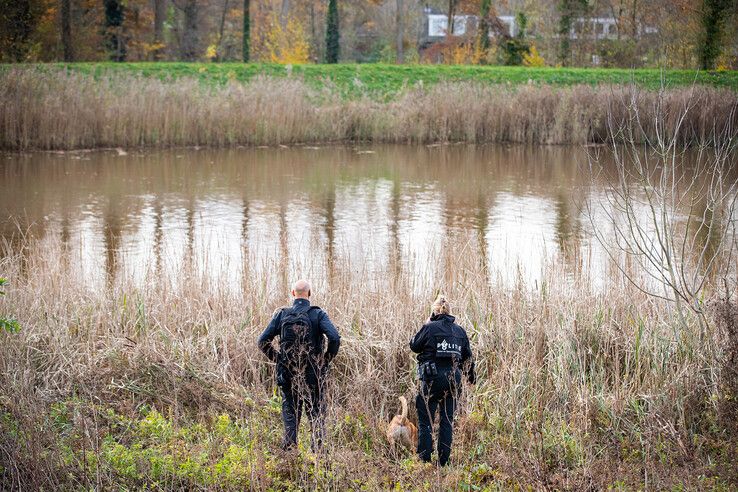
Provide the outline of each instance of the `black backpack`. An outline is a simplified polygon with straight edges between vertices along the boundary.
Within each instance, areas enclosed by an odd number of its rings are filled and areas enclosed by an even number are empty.
[[[305,368],[308,362],[308,358],[313,350],[313,341],[314,337],[312,324],[309,315],[309,310],[297,310],[293,308],[286,308],[282,314],[280,329],[280,353],[281,363],[293,369]]]

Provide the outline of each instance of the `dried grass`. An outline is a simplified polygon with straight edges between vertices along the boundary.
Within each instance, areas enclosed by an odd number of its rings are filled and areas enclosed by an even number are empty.
[[[312,89],[299,79],[257,77],[245,85],[238,82],[209,86],[188,78],[166,81],[121,73],[93,76],[58,70],[27,70],[11,68],[0,73],[0,150],[194,146],[264,145],[355,140],[381,142],[514,142],[540,144],[582,144],[603,142],[606,137],[606,117],[609,111],[616,119],[627,117],[627,105],[635,100],[645,122],[652,121],[658,94],[631,86],[577,86],[557,88],[543,85],[498,86],[469,83],[444,83],[427,89],[411,88],[387,103],[369,99],[345,100],[328,85],[321,92]],[[685,107],[690,107],[678,139],[684,143],[704,142],[718,130],[737,118],[738,97],[732,91],[701,87],[666,89],[664,131],[669,131]],[[647,126],[645,134],[654,138],[657,129]]]
[[[718,394],[722,345],[700,341],[697,321],[675,339],[674,316],[668,307],[621,284],[602,295],[550,268],[543,289],[486,287],[486,276],[472,254],[443,263],[436,280],[453,302],[460,323],[468,328],[478,363],[479,385],[464,395],[453,458],[458,465],[446,474],[410,473],[386,453],[381,426],[394,414],[398,394],[412,395],[416,384],[407,341],[427,315],[433,292],[419,296],[406,273],[389,274],[386,284],[372,291],[362,292],[339,267],[314,300],[328,311],[344,337],[341,352],[334,365],[329,424],[333,436],[329,448],[332,478],[320,481],[308,475],[292,477],[300,488],[355,487],[359,483],[390,488],[383,477],[396,475],[412,488],[456,488],[471,476],[480,483],[510,483],[561,489],[603,488],[616,482],[659,489],[687,480],[690,487],[705,485],[696,479],[717,456],[708,444],[715,432],[709,424],[718,414],[709,401]],[[24,449],[4,431],[0,444],[6,454],[0,461],[7,471],[22,459],[24,468],[9,475],[26,486],[70,484],[45,448],[54,449],[54,424],[48,421],[49,405],[74,398],[133,415],[142,404],[151,405],[175,419],[209,420],[219,412],[245,416],[247,425],[258,425],[247,401],[256,409],[270,405],[274,376],[254,342],[275,308],[288,301],[285,292],[264,290],[263,278],[245,270],[242,295],[203,282],[196,274],[184,272],[178,290],[152,276],[143,288],[123,281],[96,292],[68,282],[63,265],[69,260],[63,248],[42,249],[31,243],[23,256],[7,256],[0,264],[0,273],[14,280],[1,309],[18,315],[24,330],[18,335],[0,335],[0,406],[38,437]],[[257,428],[267,460],[281,427],[273,415],[270,428]],[[82,439],[94,454],[97,417],[81,414],[78,428],[90,434]],[[343,424],[351,417],[367,424],[358,437]],[[120,477],[106,476],[100,486],[122,484]],[[252,478],[252,487],[268,486],[270,478]],[[709,334],[719,341],[720,332]]]

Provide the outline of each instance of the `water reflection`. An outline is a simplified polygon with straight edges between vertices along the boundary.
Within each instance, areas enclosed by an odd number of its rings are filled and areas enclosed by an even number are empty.
[[[491,223],[486,235],[488,245],[489,264],[492,271],[499,275],[504,283],[510,283],[516,280],[518,276],[527,281],[531,281],[541,278],[542,270],[548,261],[554,261],[559,251],[557,247],[557,220],[553,205],[549,199],[537,196],[515,196],[508,192],[500,192],[497,198],[496,206],[489,211]]]
[[[94,204],[81,206],[77,216],[72,221],[70,225],[69,255],[70,271],[72,279],[87,285],[93,290],[98,290],[104,287],[106,267],[110,268],[110,261],[106,261],[104,238],[104,222]]]
[[[547,264],[564,261],[572,272],[583,268],[600,279],[606,277],[606,254],[594,245],[584,213],[576,204],[602,191],[592,186],[580,166],[587,160],[582,150],[572,148],[475,146],[379,146],[359,149],[352,147],[162,151],[120,156],[113,152],[4,156],[0,164],[0,229],[5,238],[16,237],[17,223],[47,244],[61,243],[69,254],[69,274],[94,290],[126,280],[140,284],[153,278],[176,288],[183,271],[192,271],[206,283],[239,291],[245,275],[257,275],[268,292],[283,289],[299,274],[313,278],[318,287],[325,287],[340,273],[379,289],[398,273],[406,273],[413,289],[422,290],[439,282],[462,259],[475,259],[490,282],[512,283],[522,280],[532,284],[540,280]]]

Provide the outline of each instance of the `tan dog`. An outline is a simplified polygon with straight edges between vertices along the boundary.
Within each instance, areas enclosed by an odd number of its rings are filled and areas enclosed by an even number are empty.
[[[407,417],[408,410],[407,406],[407,402],[404,396],[399,397],[402,408],[400,415],[395,415],[389,424],[386,435],[392,449],[394,450],[397,443],[401,444],[412,451],[417,448],[418,433],[417,428]]]

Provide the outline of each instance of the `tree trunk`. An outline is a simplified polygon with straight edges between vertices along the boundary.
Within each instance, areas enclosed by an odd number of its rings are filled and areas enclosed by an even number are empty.
[[[225,20],[227,13],[229,4],[229,0],[225,0],[220,21],[218,37],[216,45],[216,61],[222,61],[221,46],[224,34]]]
[[[447,18],[448,16],[447,25],[447,31],[446,36],[449,37],[453,35],[454,27],[454,22],[456,6],[456,0],[449,0],[448,7],[448,11]]]
[[[198,0],[187,0],[183,7],[184,21],[180,51],[182,61],[195,61],[198,57],[199,34],[198,29],[198,21],[199,13]]]
[[[243,5],[243,30],[242,53],[242,58],[244,62],[250,62],[250,0],[244,0]]]
[[[586,7],[582,4],[580,0],[559,0],[558,9],[560,14],[558,30],[560,39],[559,50],[559,58],[562,65],[567,66],[571,60],[571,42],[570,40],[572,28],[576,19],[583,14]]]
[[[286,26],[288,20],[290,8],[290,0],[282,0],[279,18],[279,21],[282,28],[284,30]]]
[[[397,30],[396,35],[396,42],[397,58],[396,56],[397,63],[401,64],[404,63],[404,21],[403,17],[404,13],[404,0],[396,0],[396,26]]]
[[[156,47],[153,51],[153,56],[155,61],[160,61],[163,57],[163,47],[164,43],[163,28],[166,15],[166,0],[154,0],[154,42]]]
[[[61,38],[63,49],[63,57],[65,62],[73,62],[75,59],[74,49],[72,36],[71,19],[71,0],[61,0],[60,10],[61,16]]]
[[[124,7],[121,1],[117,0],[103,0],[104,11],[105,15],[105,35],[107,48],[110,54],[111,60],[119,62],[125,61],[126,55],[126,51],[125,40],[123,35]]]
[[[622,5],[616,12],[614,5],[611,4],[609,10],[612,17],[615,21],[616,29],[616,39],[619,41],[621,37],[621,32],[623,29],[623,23],[622,19],[623,15],[623,10]]]
[[[632,33],[633,39],[637,39],[638,35],[637,14],[637,0],[633,0],[632,12],[631,13],[632,29]]]
[[[313,2],[310,2],[309,5],[310,14],[311,34],[311,52],[312,52],[314,61],[322,59],[322,47],[318,37],[318,32],[316,24],[315,6]]]
[[[489,32],[489,19],[491,4],[490,0],[482,0],[480,7],[480,15],[478,27],[478,38],[479,48],[483,53],[483,60],[486,59],[486,55],[490,47]]]

